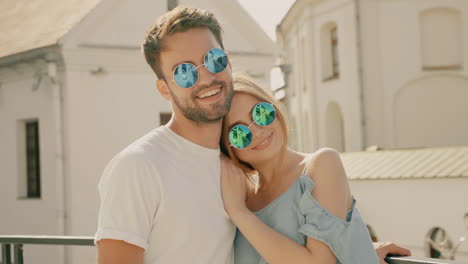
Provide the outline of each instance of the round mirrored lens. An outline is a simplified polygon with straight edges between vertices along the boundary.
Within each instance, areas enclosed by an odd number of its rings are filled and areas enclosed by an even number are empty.
[[[275,120],[276,116],[276,111],[273,105],[265,102],[264,102],[257,104],[254,108],[252,112],[252,118],[254,122],[258,125],[263,126],[267,126],[269,125]]]
[[[207,70],[213,73],[218,73],[224,70],[226,67],[228,63],[228,59],[226,54],[223,50],[216,48],[209,50],[205,55],[204,62],[204,64]]]
[[[180,87],[185,88],[189,88],[193,86],[197,83],[198,79],[198,72],[195,66],[191,64],[187,63],[184,63],[177,66],[174,72],[174,80]]]
[[[232,146],[233,146],[239,149],[242,149],[246,147],[251,144],[252,138],[252,133],[250,129],[247,126],[243,125],[236,125],[230,130],[229,135],[229,140]]]

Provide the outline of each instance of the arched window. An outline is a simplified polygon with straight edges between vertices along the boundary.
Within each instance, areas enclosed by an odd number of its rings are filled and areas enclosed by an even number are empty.
[[[324,25],[321,30],[321,57],[322,75],[322,79],[325,81],[339,77],[339,61],[338,38],[338,32],[336,23],[332,22]]]
[[[425,242],[425,246],[426,256],[431,258],[446,259],[453,259],[453,256],[447,256],[446,254],[451,251],[452,251],[453,247],[453,242],[449,237],[445,229],[439,227],[435,227],[430,229],[426,235]]]
[[[422,66],[423,70],[447,70],[458,69],[462,67],[462,41],[461,18],[460,11],[449,8],[434,8],[420,12],[420,30],[422,50]]]

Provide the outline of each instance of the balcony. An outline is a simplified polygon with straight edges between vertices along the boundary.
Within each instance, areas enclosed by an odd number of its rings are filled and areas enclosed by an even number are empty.
[[[9,235],[0,235],[0,243],[2,246],[2,260],[1,264],[24,264],[23,253],[23,245],[27,244],[44,245],[86,246],[94,246],[94,238],[87,236],[31,236]],[[445,260],[429,258],[405,257],[398,257],[392,256],[386,258],[387,263],[392,264],[462,264],[464,263],[452,260]]]

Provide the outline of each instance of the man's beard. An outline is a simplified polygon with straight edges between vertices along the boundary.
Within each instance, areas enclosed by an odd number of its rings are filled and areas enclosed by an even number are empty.
[[[198,124],[205,123],[214,123],[220,120],[227,114],[229,110],[231,105],[232,99],[234,93],[232,79],[229,83],[229,87],[225,82],[215,81],[208,86],[201,87],[192,93],[191,96],[192,100],[189,102],[190,99],[186,99],[184,104],[181,103],[181,99],[174,94],[170,88],[169,90],[174,101],[177,106],[181,111],[184,115],[184,116]],[[195,100],[197,94],[202,90],[216,85],[220,85],[226,89],[226,96],[224,104],[218,104],[214,105],[212,109],[203,109],[198,106]],[[223,92],[222,90],[219,92]]]

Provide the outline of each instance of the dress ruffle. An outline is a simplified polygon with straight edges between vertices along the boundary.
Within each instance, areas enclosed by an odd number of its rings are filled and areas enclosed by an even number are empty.
[[[304,224],[300,227],[299,232],[304,235],[315,239],[327,244],[336,257],[339,263],[348,264],[359,264],[366,263],[366,264],[379,263],[375,251],[371,246],[370,236],[366,227],[358,210],[355,206],[356,200],[352,197],[352,205],[347,214],[347,219],[344,220],[332,214],[326,209],[313,197],[311,193],[315,185],[312,179],[306,175],[302,175],[300,180],[303,193],[299,202],[299,208],[300,212],[304,217]],[[367,243],[358,244],[353,241],[366,241]]]

